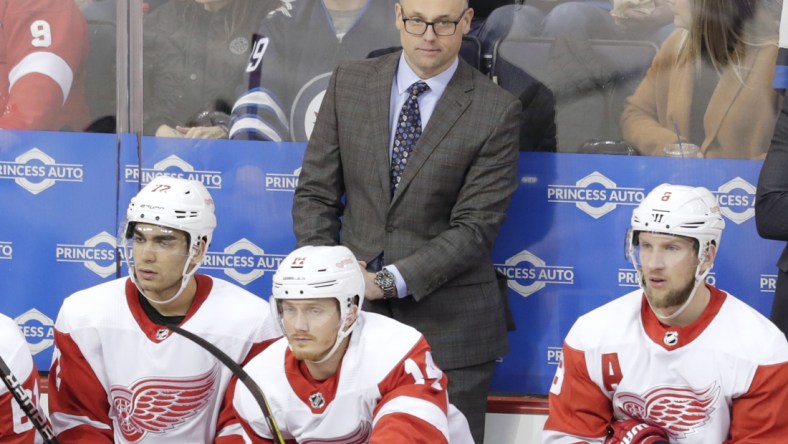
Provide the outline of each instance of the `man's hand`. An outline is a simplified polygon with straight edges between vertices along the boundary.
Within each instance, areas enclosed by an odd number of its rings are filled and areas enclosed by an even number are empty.
[[[383,290],[375,284],[375,273],[370,272],[366,270],[367,264],[365,261],[358,261],[359,266],[361,269],[364,276],[365,282],[365,299],[370,300],[376,300],[383,299]]]
[[[225,139],[229,136],[227,132],[222,126],[207,126],[185,127],[177,126],[176,129],[184,134],[184,138],[207,139]]]
[[[674,15],[670,6],[667,0],[613,0],[614,7],[611,13],[618,25],[627,28],[632,28],[636,27],[652,29],[660,28],[672,22]]]
[[[202,139],[222,139],[227,138],[227,132],[222,126],[205,126],[189,127],[177,126],[173,128],[163,123],[157,130],[155,135],[159,137],[189,138]]]
[[[667,433],[660,428],[649,424],[630,419],[630,420],[615,421],[608,426],[608,437],[604,444],[668,444],[669,440]]]

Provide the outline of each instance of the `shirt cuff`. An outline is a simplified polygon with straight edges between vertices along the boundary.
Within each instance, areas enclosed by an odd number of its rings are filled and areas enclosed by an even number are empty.
[[[398,298],[402,298],[406,297],[409,293],[407,284],[404,280],[402,276],[395,265],[388,265],[383,267],[392,273],[395,277],[395,281],[397,289],[397,294]]]

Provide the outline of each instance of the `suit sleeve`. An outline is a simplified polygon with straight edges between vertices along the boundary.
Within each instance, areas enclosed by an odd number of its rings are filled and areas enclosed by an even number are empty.
[[[779,364],[758,366],[748,392],[733,400],[730,433],[730,439],[723,444],[731,444],[755,442],[769,444],[776,444],[785,442],[785,438],[788,434],[788,420],[786,420],[786,411],[788,411],[788,363],[784,362]]]
[[[593,443],[603,443],[606,437],[607,426],[613,418],[613,410],[611,402],[589,376],[585,355],[581,350],[574,349],[565,343],[563,347],[563,356],[556,371],[549,395],[549,415],[544,427],[543,440],[544,444]]]
[[[49,377],[49,409],[55,432],[61,444],[77,443],[113,443],[113,432],[112,421],[109,416],[110,407],[107,394],[78,346],[70,335],[55,329],[55,351]]]
[[[448,398],[446,389],[448,381],[447,377],[433,362],[429,346],[423,336],[407,356],[379,386],[382,398],[373,412],[373,426],[370,444],[427,442],[434,443],[447,443],[449,439]]]
[[[336,104],[336,81],[341,74],[339,66],[334,71],[319,110],[319,118],[313,131],[305,153],[298,185],[294,196],[292,212],[294,232],[299,246],[310,245],[335,245],[339,243],[339,234],[341,226],[340,218],[344,210],[344,182],[338,135]]]
[[[758,183],[755,207],[756,225],[760,236],[769,239],[788,241],[788,224],[785,223],[788,216],[788,175],[784,174],[788,167],[788,108],[788,100],[784,100],[782,109],[778,118],[771,142],[770,148],[761,170]]]
[[[9,73],[9,88],[6,106],[0,119],[0,128],[11,129],[59,130],[66,117],[62,115],[64,105],[71,91],[77,71],[81,71],[86,59],[87,26],[83,16],[73,2],[62,2],[50,0],[29,0],[29,2],[8,2],[3,23],[5,38],[6,63]]]
[[[4,384],[0,384],[0,444],[33,444],[37,437],[37,431],[16,400]],[[24,349],[12,357],[4,356],[3,358],[11,371],[12,375],[21,385],[36,407],[40,409],[39,396],[38,373],[26,349],[26,343]],[[15,364],[21,361],[26,361],[21,366]],[[22,355],[23,351],[27,356]]]

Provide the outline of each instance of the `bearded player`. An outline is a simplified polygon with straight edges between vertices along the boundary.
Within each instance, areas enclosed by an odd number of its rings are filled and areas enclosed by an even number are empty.
[[[307,246],[295,250],[283,260],[273,279],[273,297],[268,301],[286,336],[273,344],[244,367],[266,395],[282,437],[288,442],[377,443],[473,443],[466,419],[448,400],[446,375],[434,363],[428,343],[417,330],[389,318],[360,310],[364,297],[364,276],[352,252],[344,246]],[[275,435],[269,428],[261,410],[246,387],[237,385],[234,395],[234,405],[243,425],[255,443],[272,443]]]
[[[216,225],[213,200],[201,182],[161,176],[151,181],[131,201],[118,239],[130,271],[128,276],[75,293],[64,301],[55,324],[55,353],[49,377],[49,406],[53,425],[61,443],[209,443],[242,433],[240,426],[223,413],[232,411],[223,401],[232,373],[207,352],[164,326],[174,324],[207,340],[240,364],[264,348],[278,333],[269,316],[270,310],[264,300],[226,281],[195,273],[205,257]]]
[[[566,337],[560,362],[549,395],[550,413],[543,432],[543,443],[735,443],[754,442],[772,444],[785,443],[788,435],[788,344],[784,335],[765,317],[735,297],[705,282],[719,249],[721,235],[725,224],[714,196],[705,188],[662,184],[649,193],[633,213],[627,240],[627,255],[634,265],[641,288],[611,302],[579,318]]]

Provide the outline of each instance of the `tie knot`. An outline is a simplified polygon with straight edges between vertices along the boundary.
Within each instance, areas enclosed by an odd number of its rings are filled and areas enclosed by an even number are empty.
[[[411,97],[417,97],[426,91],[430,89],[426,83],[422,81],[418,81],[411,85],[408,89],[408,91]]]

